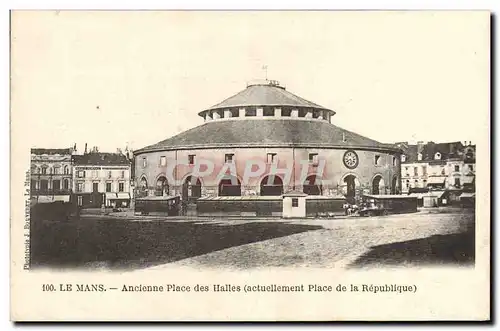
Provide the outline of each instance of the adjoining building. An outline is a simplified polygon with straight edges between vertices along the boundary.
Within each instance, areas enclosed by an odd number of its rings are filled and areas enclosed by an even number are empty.
[[[277,82],[265,80],[251,83],[242,91],[209,108],[199,112],[199,116],[204,119],[204,123],[184,132],[134,152],[137,196],[181,196],[183,201],[193,202],[200,198],[212,199],[216,203],[226,197],[261,197],[281,199],[282,194],[291,191],[301,191],[310,196],[339,197],[351,200],[364,193],[379,194],[399,194],[401,185],[400,162],[401,150],[393,144],[385,144],[344,129],[331,123],[335,112],[291,93]]]
[[[58,201],[69,202],[71,197],[72,183],[72,155],[74,152],[73,148],[50,149],[48,148],[31,148],[31,176],[30,194],[34,203],[46,203]]]
[[[439,191],[451,202],[459,200],[460,195],[464,192],[470,193],[475,192],[475,146],[468,142],[463,142],[457,142],[441,143],[427,142],[429,143],[419,142],[415,145],[411,145],[406,142],[395,143],[404,151],[401,156],[402,178],[402,193],[423,193],[429,191]]]
[[[93,152],[73,156],[74,175],[73,179],[74,185],[75,198],[78,205],[84,207],[92,208],[111,207],[122,208],[130,207],[132,197],[131,180],[131,161],[126,154],[120,153],[105,153],[94,151]]]

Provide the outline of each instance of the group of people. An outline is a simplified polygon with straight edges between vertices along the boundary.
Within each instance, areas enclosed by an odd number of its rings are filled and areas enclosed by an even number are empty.
[[[356,212],[360,209],[358,205],[355,204],[345,203],[343,206],[344,211],[346,216],[350,216],[356,214]]]

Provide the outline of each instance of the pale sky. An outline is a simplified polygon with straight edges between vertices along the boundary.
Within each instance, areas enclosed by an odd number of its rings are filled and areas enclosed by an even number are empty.
[[[263,65],[267,65],[269,79],[279,80],[290,92],[338,112],[331,121],[336,125],[382,142],[429,140],[441,142],[470,140],[476,143],[485,137],[489,121],[489,14],[483,12],[207,12],[13,12],[12,20],[12,119],[23,122],[31,146],[50,148],[77,146],[82,152],[84,144],[99,146],[101,151],[113,151],[128,144],[134,149],[141,148],[203,123],[197,113],[244,89],[248,80],[264,78]]]

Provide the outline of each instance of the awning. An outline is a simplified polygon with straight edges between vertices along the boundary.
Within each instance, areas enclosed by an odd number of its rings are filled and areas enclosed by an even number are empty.
[[[117,199],[130,199],[130,194],[126,192],[121,192],[117,193]]]
[[[429,177],[427,183],[429,185],[444,185],[446,178],[447,177]]]
[[[463,179],[463,184],[473,184],[474,182],[475,176],[464,176]]]
[[[106,194],[105,196],[107,200],[128,199],[130,199],[130,194],[127,192],[111,193],[113,192],[106,192]]]
[[[116,199],[117,199],[117,193],[107,192],[105,193],[105,197],[107,200]]]
[[[464,192],[464,194],[463,192],[460,196],[460,199],[465,198],[475,198],[475,193]]]
[[[426,193],[412,193],[408,195],[408,196],[412,197],[416,197],[418,199],[423,199],[423,196],[428,194]]]

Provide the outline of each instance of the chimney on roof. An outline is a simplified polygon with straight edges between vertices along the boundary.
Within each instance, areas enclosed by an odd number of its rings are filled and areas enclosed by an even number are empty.
[[[85,143],[85,147],[84,154],[87,154],[88,153],[87,148],[87,143]]]
[[[422,141],[418,141],[417,144],[417,153],[422,153],[423,151],[424,146],[424,142]]]

